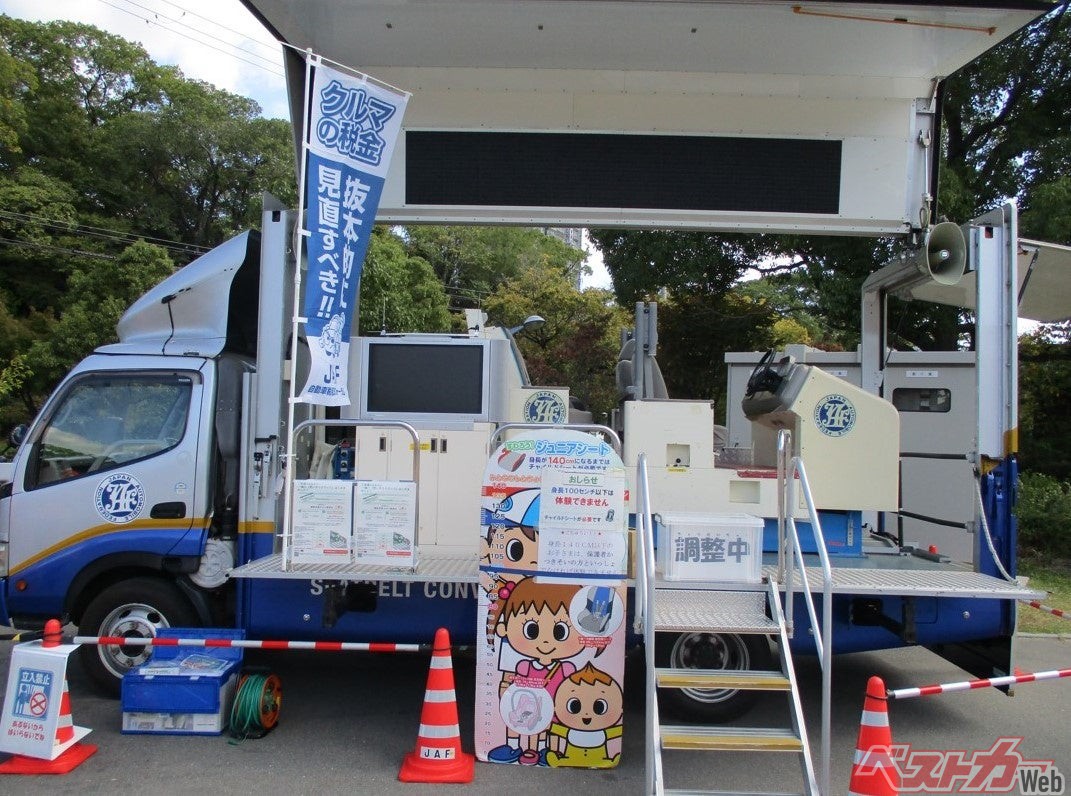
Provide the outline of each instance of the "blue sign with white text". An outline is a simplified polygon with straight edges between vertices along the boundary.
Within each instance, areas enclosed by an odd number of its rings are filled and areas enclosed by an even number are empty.
[[[387,89],[358,76],[341,73],[318,62],[313,80],[311,121],[306,134],[306,163],[305,186],[308,278],[304,306],[305,326],[311,354],[310,374],[300,400],[323,405],[348,405],[348,352],[360,278],[392,152],[408,96]]]

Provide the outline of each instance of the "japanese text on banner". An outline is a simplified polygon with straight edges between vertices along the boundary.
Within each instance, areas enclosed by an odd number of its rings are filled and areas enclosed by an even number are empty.
[[[306,134],[305,186],[308,276],[304,306],[311,363],[309,377],[299,398],[304,402],[326,405],[349,405],[347,366],[352,325],[361,273],[383,187],[408,96],[317,63],[311,87],[311,116]]]

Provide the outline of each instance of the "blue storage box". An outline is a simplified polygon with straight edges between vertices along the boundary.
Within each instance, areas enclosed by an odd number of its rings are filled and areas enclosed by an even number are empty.
[[[244,649],[236,647],[179,647],[154,647],[152,657],[147,663],[124,675],[121,691],[121,702],[123,714],[122,733],[191,734],[220,734],[227,726]],[[157,633],[160,638],[244,639],[244,630],[221,628],[164,628]]]

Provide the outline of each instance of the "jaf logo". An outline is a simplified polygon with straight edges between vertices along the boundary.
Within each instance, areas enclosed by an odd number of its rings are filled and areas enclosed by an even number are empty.
[[[541,390],[534,393],[527,398],[523,408],[524,422],[548,424],[563,424],[566,420],[566,407],[562,398],[556,393],[545,390]]]
[[[848,398],[839,394],[830,394],[819,400],[815,408],[814,419],[817,426],[822,433],[832,437],[839,437],[848,434],[853,427],[856,419],[856,411],[854,406]]]
[[[144,489],[138,480],[126,473],[116,473],[105,478],[97,487],[95,499],[96,509],[102,518],[109,522],[119,524],[131,522],[141,514],[145,502]]]

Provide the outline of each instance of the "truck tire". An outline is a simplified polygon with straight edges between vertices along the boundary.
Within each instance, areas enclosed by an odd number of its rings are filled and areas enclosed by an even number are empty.
[[[79,627],[79,634],[85,636],[154,637],[159,628],[192,626],[198,624],[195,611],[176,585],[162,579],[150,577],[139,577],[117,583],[105,589],[92,600],[83,613]],[[79,652],[86,672],[100,691],[109,696],[119,696],[122,677],[128,671],[143,663],[151,656],[151,646],[124,646],[83,645]]]
[[[692,669],[769,670],[773,664],[769,641],[763,635],[691,632],[678,634],[659,634],[656,638],[656,665],[661,668]],[[757,698],[757,691],[736,689],[686,689],[668,688],[659,690],[659,702],[667,707],[670,713],[686,720],[705,723],[722,722],[737,718],[750,710]]]

